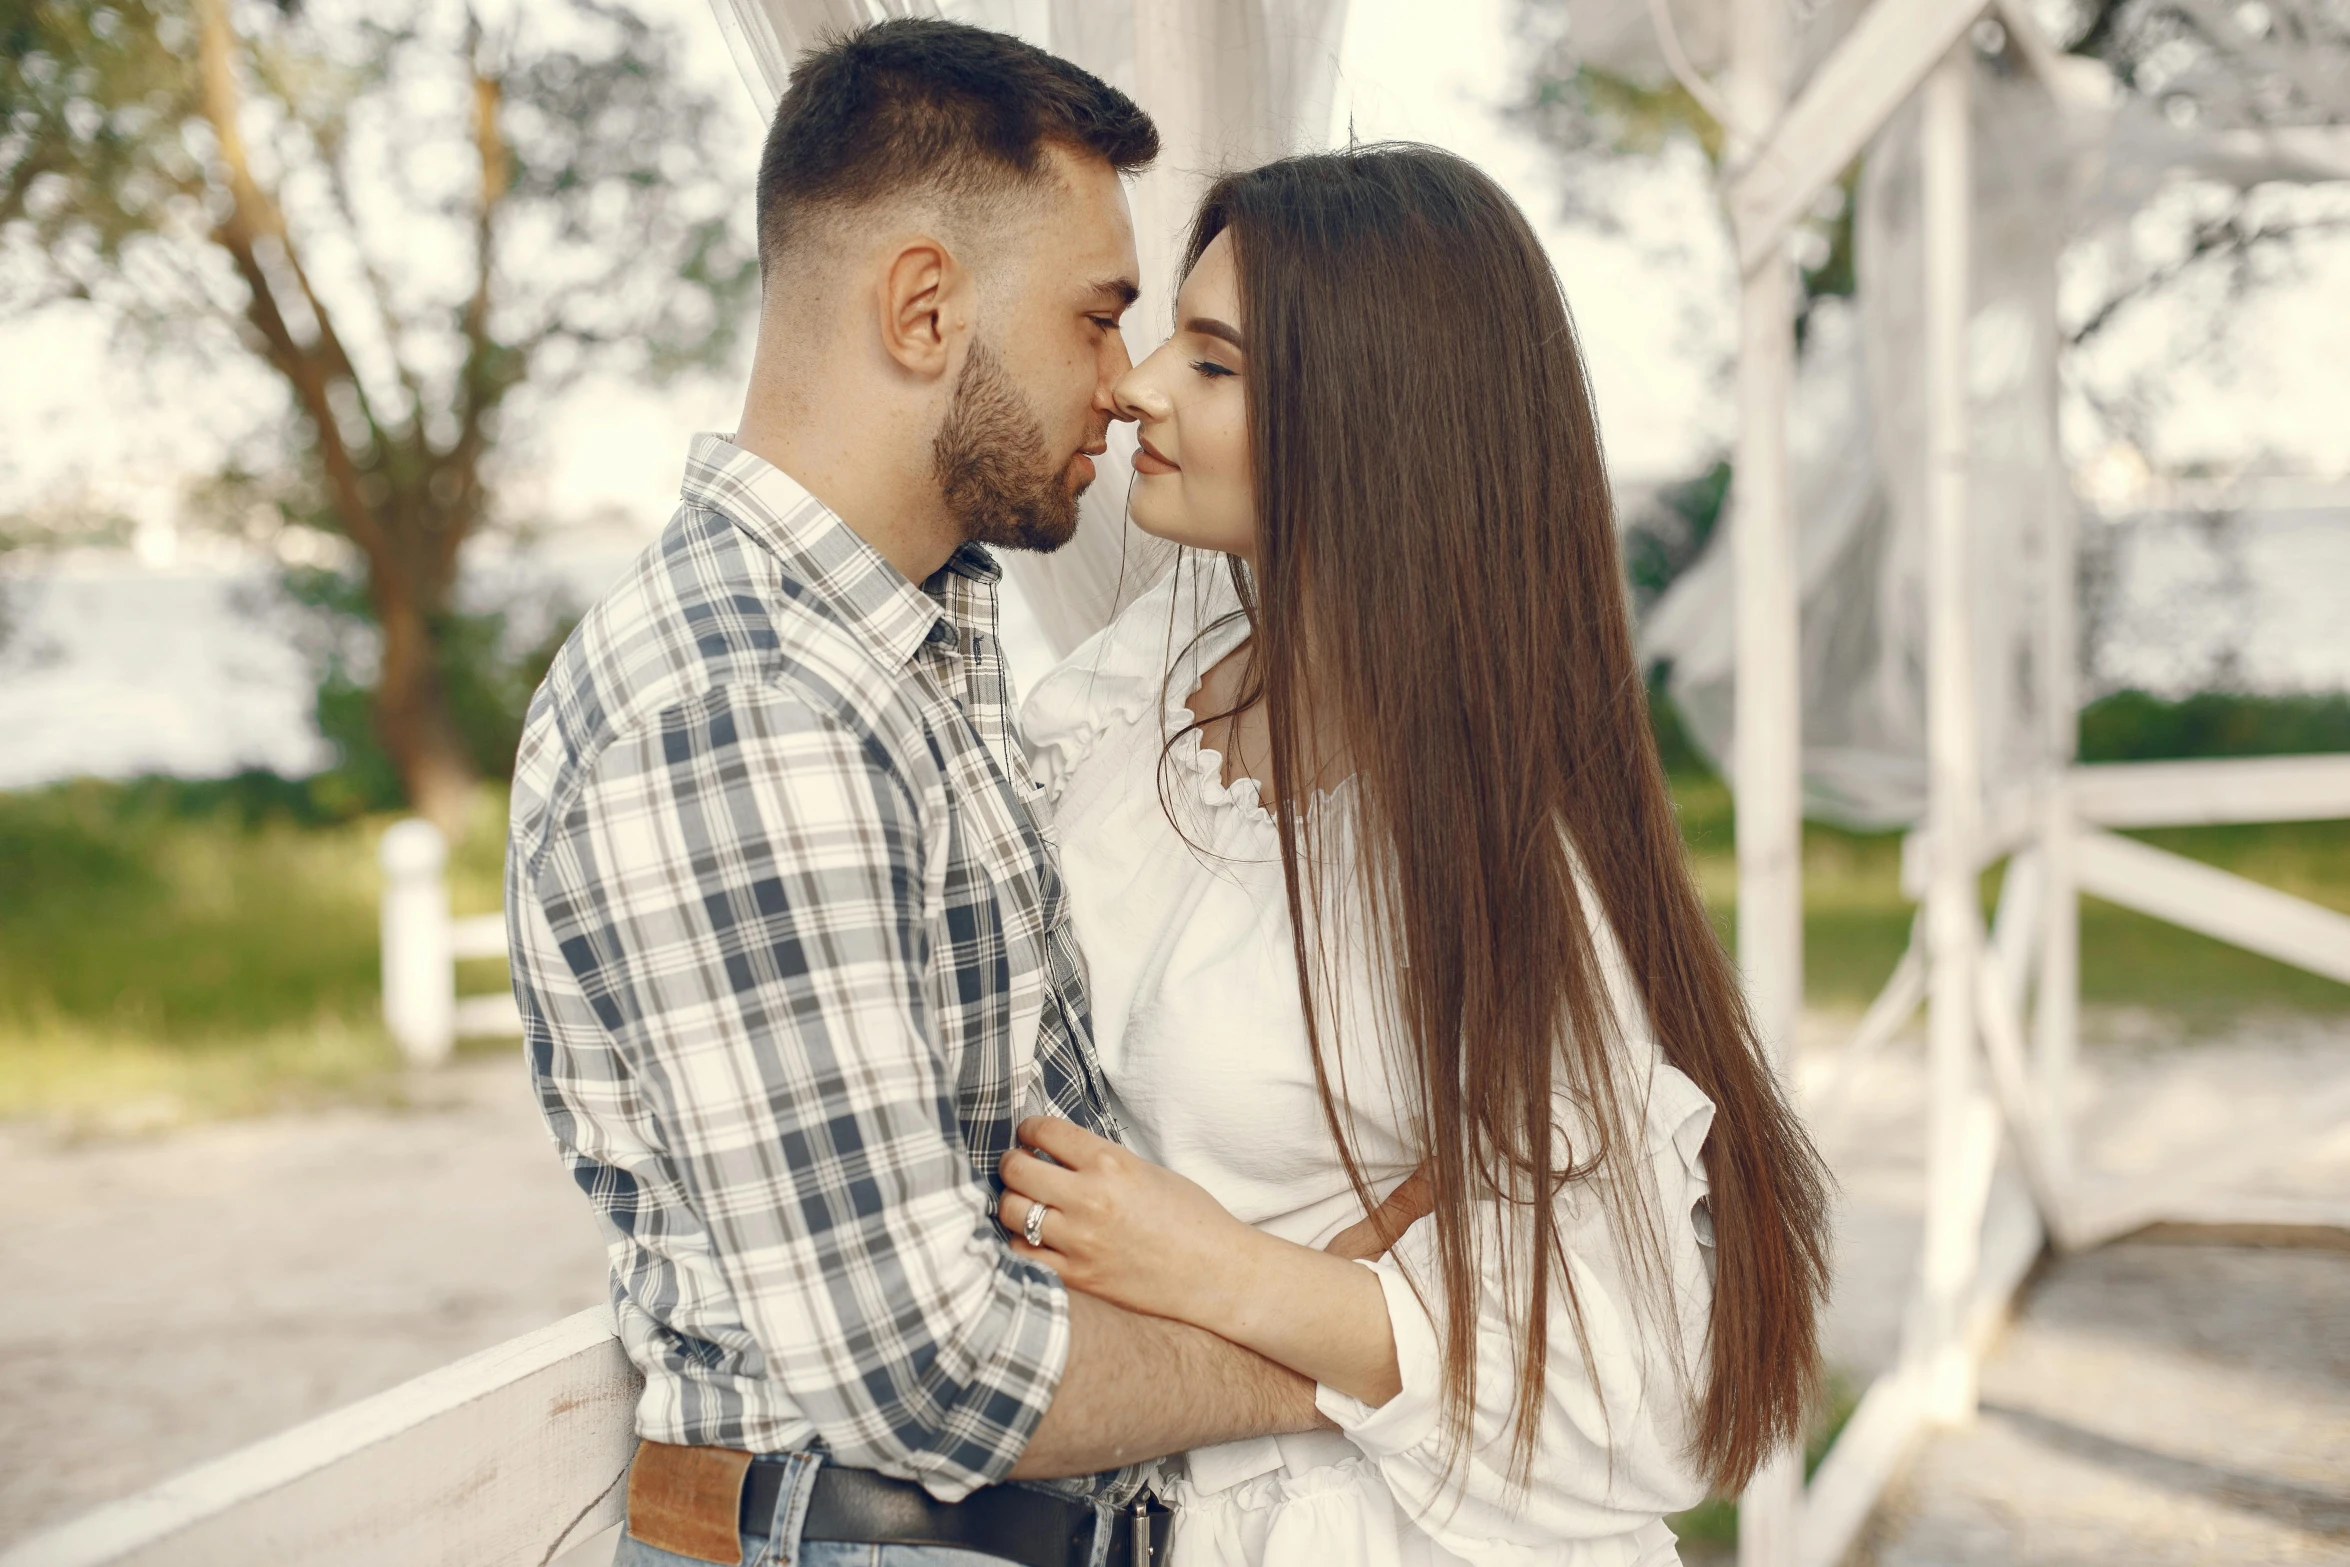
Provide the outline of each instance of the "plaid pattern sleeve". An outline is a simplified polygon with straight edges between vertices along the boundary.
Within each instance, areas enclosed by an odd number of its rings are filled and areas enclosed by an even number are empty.
[[[785,694],[730,690],[664,714],[656,730],[606,749],[547,856],[540,880],[548,924],[590,1008],[628,1050],[721,1283],[739,1304],[768,1376],[784,1386],[837,1460],[962,1489],[1002,1477],[1050,1401],[1066,1352],[1066,1301],[1050,1275],[1010,1256],[993,1235],[992,1195],[969,1168],[950,1081],[926,1013],[923,833],[904,787],[870,763],[860,742]]]
[[[637,1428],[659,1441],[798,1451],[919,1481],[946,1500],[1005,1476],[1053,1398],[1068,1353],[1067,1299],[1056,1277],[1011,1255],[994,1223],[995,1166],[1021,1113],[1049,1109],[1116,1136],[1090,1043],[1083,985],[1056,865],[1032,815],[993,645],[992,561],[970,549],[923,588],[906,583],[826,510],[757,459],[705,437],[677,521],[567,643],[534,704],[517,765],[508,901],[517,993],[539,1096],[557,1144],[606,1228],[620,1335],[646,1379]],[[1115,1497],[1135,1483],[1126,1473],[1073,1487]]]

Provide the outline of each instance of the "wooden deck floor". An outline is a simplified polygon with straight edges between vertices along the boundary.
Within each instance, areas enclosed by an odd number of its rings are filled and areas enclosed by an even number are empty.
[[[0,1188],[19,1195],[0,1219],[0,1275],[15,1281],[0,1338],[0,1543],[601,1299],[602,1254],[577,1196],[556,1165],[513,1062],[470,1062],[430,1081],[417,1106],[203,1127],[145,1139],[62,1146],[28,1128],[0,1128]],[[2029,1563],[2350,1562],[2350,1253],[2302,1247],[2188,1245],[2138,1240],[2053,1264],[2040,1275],[1986,1368],[1984,1418],[1926,1442],[1856,1552],[1856,1567]],[[2251,1018],[2199,1033],[2157,1016],[2095,1015],[2085,1049],[2084,1163],[2107,1201],[2170,1185],[2176,1204],[2266,1214],[2273,1239],[2350,1201],[2350,1022]],[[1861,1378],[1892,1359],[1916,1250],[1923,1100],[1915,1041],[1892,1045],[1820,1129],[1842,1184],[1840,1286],[1828,1330],[1831,1355]]]

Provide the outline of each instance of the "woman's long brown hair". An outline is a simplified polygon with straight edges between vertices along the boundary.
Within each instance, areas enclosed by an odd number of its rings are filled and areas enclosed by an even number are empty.
[[[1689,870],[1651,731],[1631,638],[1606,474],[1585,373],[1559,283],[1521,212],[1472,164],[1430,148],[1388,144],[1284,160],[1218,180],[1206,197],[1187,250],[1186,271],[1219,233],[1233,236],[1244,320],[1259,546],[1254,575],[1236,568],[1255,646],[1242,704],[1266,704],[1272,785],[1299,977],[1324,1105],[1358,1193],[1371,1199],[1324,1062],[1334,1014],[1325,902],[1348,895],[1382,950],[1434,1201],[1447,1429],[1458,1452],[1470,1439],[1480,1278],[1480,1204],[1503,1210],[1501,1280],[1521,1304],[1510,1470],[1522,1480],[1532,1464],[1544,1397],[1550,1304],[1564,1297],[1586,1363],[1590,1344],[1565,1266],[1552,1199],[1568,1181],[1594,1182],[1637,1277],[1666,1280],[1660,1231],[1641,1194],[1642,1124],[1594,940],[1594,917],[1610,924],[1662,1051],[1717,1107],[1704,1153],[1716,1258],[1708,1362],[1689,1425],[1692,1461],[1720,1492],[1737,1490],[1776,1447],[1799,1437],[1818,1373],[1816,1318],[1826,1284],[1825,1173],[1758,1044],[1733,967],[1710,928]],[[1359,873],[1344,894],[1322,885],[1310,801],[1319,767],[1302,735],[1342,735],[1356,817]]]

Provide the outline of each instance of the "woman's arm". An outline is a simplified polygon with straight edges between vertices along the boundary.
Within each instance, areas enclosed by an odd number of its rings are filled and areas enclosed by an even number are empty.
[[[1196,1183],[1064,1121],[1038,1117],[1021,1123],[1018,1147],[1001,1164],[1007,1195],[999,1214],[1017,1254],[1053,1268],[1072,1287],[1135,1311],[1191,1322],[1374,1408],[1394,1397],[1401,1385],[1388,1307],[1377,1276],[1348,1257],[1375,1257],[1415,1216],[1418,1188],[1408,1181],[1388,1203],[1321,1251],[1268,1236],[1234,1218]],[[1020,1239],[1031,1205],[1046,1205],[1039,1247]]]

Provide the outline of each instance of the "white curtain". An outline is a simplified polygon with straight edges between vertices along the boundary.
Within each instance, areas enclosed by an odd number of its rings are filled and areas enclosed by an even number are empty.
[[[1347,0],[712,0],[734,57],[763,114],[770,112],[788,81],[790,62],[824,36],[895,15],[941,16],[1015,34],[1076,63],[1137,99],[1160,128],[1163,155],[1131,188],[1144,294],[1128,318],[1127,339],[1138,360],[1167,336],[1180,242],[1202,190],[1215,174],[1325,145]],[[1125,523],[1124,506],[1133,449],[1131,426],[1113,426],[1110,455],[1082,504],[1083,519],[1075,541],[1050,557],[1007,551],[1006,567],[1057,656],[1070,650],[1152,583],[1167,564],[1168,553]]]
[[[2057,440],[2057,262],[2073,239],[2117,230],[2176,172],[2242,185],[2350,178],[2350,143],[2322,128],[2180,129],[2143,97],[2118,93],[2101,64],[2064,57],[2049,82],[1979,64],[1973,93],[1975,186],[1969,343],[1975,684],[1985,793],[2028,779],[2047,762],[2049,679],[2033,630],[2051,583],[2067,580],[2049,553],[2076,504]],[[1926,805],[1924,393],[1916,352],[1923,335],[1923,261],[1914,100],[1880,131],[1867,152],[1854,208],[1858,297],[1849,307],[1815,306],[1789,417],[1802,608],[1801,657],[1806,805],[1812,815],[1864,828],[1921,820]],[[1642,630],[1644,657],[1672,662],[1672,692],[1701,745],[1726,764],[1734,752],[1734,487],[1723,523],[1705,553],[1653,608]],[[1569,0],[1572,42],[1583,60],[1649,82],[1667,79],[1649,0]],[[1671,0],[1666,12],[1698,70],[1719,70],[1728,31],[1723,0]],[[1858,0],[1831,0],[1798,13],[1798,83],[1832,48],[1861,9]],[[2350,115],[2350,70],[2334,71],[2340,110]]]

